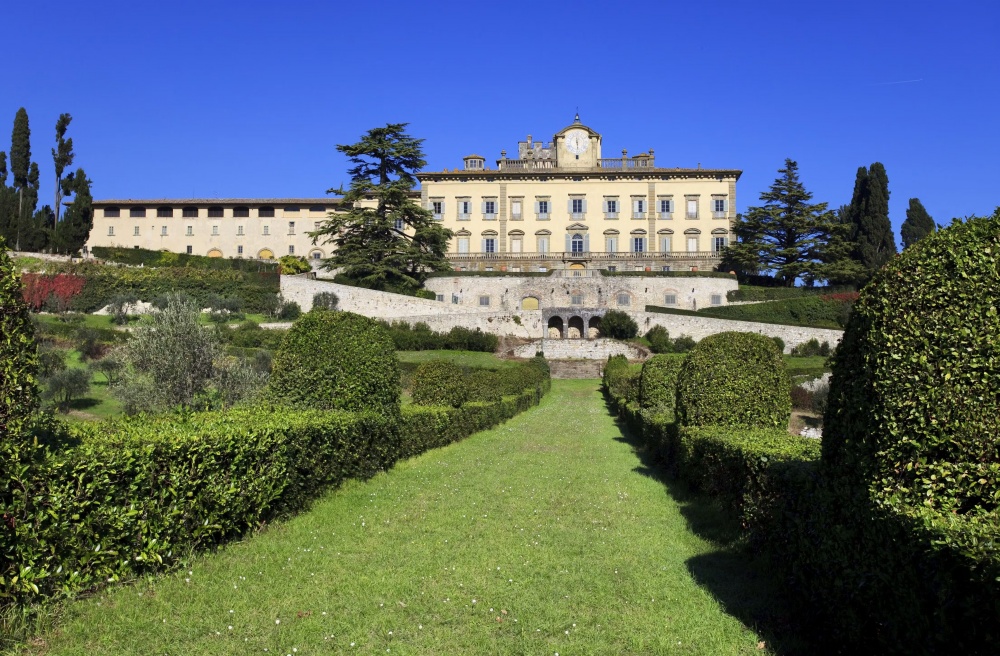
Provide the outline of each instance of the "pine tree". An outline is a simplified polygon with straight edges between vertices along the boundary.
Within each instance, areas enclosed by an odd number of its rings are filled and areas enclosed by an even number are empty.
[[[823,277],[822,263],[825,250],[835,226],[835,214],[828,210],[826,203],[810,203],[812,195],[799,180],[796,161],[785,159],[785,168],[779,169],[780,176],[760,198],[765,204],[759,207],[750,207],[745,214],[738,216],[734,226],[737,242],[727,249],[726,260],[735,263],[744,271],[770,271],[787,286],[793,286],[798,278],[814,279]]]
[[[93,201],[90,190],[91,182],[82,168],[78,168],[75,172],[67,176],[63,190],[67,194],[73,193],[73,200],[67,209],[65,216],[59,221],[53,234],[52,245],[57,252],[65,254],[73,254],[79,251],[86,242],[93,225]]]
[[[61,215],[61,208],[63,193],[63,173],[66,167],[72,165],[75,155],[73,151],[73,140],[64,138],[72,117],[69,113],[64,113],[59,116],[56,125],[56,148],[51,149],[55,167],[55,222],[58,223]]]
[[[867,170],[863,167],[859,168],[852,200],[848,210],[848,215],[853,226],[854,258],[864,266],[866,280],[887,262],[897,251],[895,240],[888,214],[889,195],[887,174],[883,165],[876,161]]]
[[[341,213],[331,213],[320,229],[311,234],[314,244],[320,240],[335,245],[336,251],[322,263],[325,269],[341,269],[344,274],[361,285],[375,289],[412,290],[419,288],[428,271],[450,270],[445,254],[452,232],[434,221],[432,213],[408,197],[416,183],[415,174],[426,164],[421,149],[422,140],[414,138],[404,132],[406,123],[370,129],[357,144],[337,145],[337,150],[347,155],[354,166],[348,170],[352,178],[350,190],[332,189],[327,192],[343,194],[343,205],[348,211]],[[361,205],[366,200],[375,202],[375,207]]]
[[[929,234],[935,231],[935,223],[918,198],[910,198],[906,213],[906,218],[901,227],[901,236],[904,249],[907,248]]]

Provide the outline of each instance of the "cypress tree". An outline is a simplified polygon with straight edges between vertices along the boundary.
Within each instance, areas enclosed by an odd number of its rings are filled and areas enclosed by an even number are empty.
[[[6,151],[0,151],[0,236],[9,244],[15,244],[16,238],[16,214],[17,208],[16,195],[13,189],[7,186],[8,169],[7,164],[7,155]]]
[[[78,168],[76,172],[67,177],[64,192],[73,194],[73,200],[62,220],[58,223],[53,235],[53,246],[58,252],[66,254],[73,254],[79,251],[86,242],[93,225],[93,201],[90,190],[91,182],[82,168]]]
[[[24,191],[28,184],[30,161],[30,130],[28,116],[25,108],[21,107],[16,113],[13,126],[10,156],[10,167],[13,178],[13,190],[17,194],[18,208],[11,230],[13,234],[15,247],[20,250],[20,241],[19,237],[20,229],[25,222],[25,217],[31,215],[33,211],[25,213],[24,208]]]
[[[904,249],[907,248],[929,234],[935,231],[935,224],[932,218],[927,212],[919,199],[915,198],[911,198],[906,213],[906,218],[901,227],[901,236]]]
[[[876,161],[867,169],[860,167],[857,174],[854,192],[848,211],[848,215],[853,225],[854,258],[862,264],[866,272],[866,280],[887,262],[897,251],[895,240],[888,214],[888,205],[889,195],[887,174],[883,165]]]
[[[58,223],[61,215],[61,206],[63,194],[63,171],[73,163],[74,158],[72,138],[66,139],[64,138],[72,117],[69,113],[64,113],[59,116],[56,125],[56,148],[51,149],[55,167],[55,223]]]

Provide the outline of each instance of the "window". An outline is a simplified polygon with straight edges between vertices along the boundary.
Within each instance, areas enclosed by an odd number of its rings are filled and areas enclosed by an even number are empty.
[[[133,235],[136,236],[140,236],[140,230],[139,226],[134,226],[134,231]]]
[[[469,237],[459,237],[457,241],[458,253],[461,254],[469,254]]]
[[[584,239],[582,235],[578,234],[574,234],[571,239],[571,252],[575,254],[584,253]]]
[[[238,255],[242,255],[243,253],[243,247],[242,245],[238,245],[237,248],[237,253]]]
[[[173,218],[173,207],[158,207],[156,216],[159,218]]]
[[[288,254],[290,255],[294,255],[295,253],[295,249],[294,245],[289,245],[288,250]]]
[[[451,297],[452,303],[453,304],[459,304],[459,299],[458,295],[454,294],[453,293]]]
[[[258,209],[258,216],[262,218],[271,218],[275,216],[275,212],[274,207],[268,206],[264,206],[259,208]]]
[[[632,252],[640,253],[641,252],[645,252],[645,237],[632,237]]]
[[[168,235],[167,228],[168,230],[168,226],[161,226],[161,236],[166,236]]]
[[[490,304],[490,296],[488,295],[480,295],[479,298],[479,305],[488,307]]]
[[[673,207],[673,200],[671,199],[662,198],[658,200],[659,219],[672,219]]]
[[[482,204],[482,212],[485,220],[492,220],[496,218],[497,208],[497,203],[496,199],[491,198],[489,199],[485,199]]]
[[[217,225],[213,225],[212,228],[212,236],[218,236],[219,234],[219,226]]]
[[[632,198],[633,212],[633,219],[641,219],[645,218],[646,207],[646,203],[645,199],[639,198]]]
[[[608,253],[613,253],[618,251],[618,236],[606,237],[606,249]]]
[[[283,208],[284,213],[296,213],[300,212],[300,207],[296,206],[287,206]]]
[[[666,294],[664,297],[664,301],[665,305],[677,305],[677,298],[676,294]]]
[[[573,292],[571,296],[571,305],[583,305],[583,301],[584,297],[582,293],[578,292]]]
[[[697,236],[687,236],[687,252],[698,252],[699,248],[699,240]]]
[[[187,245],[186,248],[186,253],[189,254],[193,254],[193,246],[189,245]]]
[[[238,225],[237,228],[237,236],[243,236],[244,234],[244,226],[242,225]]]
[[[326,213],[326,207],[321,205],[309,206],[308,211],[312,213]]]
[[[405,227],[403,219],[395,219],[394,225],[394,229],[398,232],[403,232]],[[294,234],[293,232],[289,234]]]
[[[184,207],[182,210],[182,218],[197,218],[199,214],[198,213],[198,207]]]
[[[269,234],[269,227],[268,225],[264,225],[263,228],[263,234],[264,236],[268,236]]]
[[[606,219],[618,219],[619,203],[617,197],[614,198],[606,198],[604,202],[604,211]]]
[[[186,228],[186,236],[193,236],[193,226],[188,225]]]
[[[722,305],[722,298],[721,294],[712,294],[710,298],[711,305]]]
[[[115,236],[114,231],[114,226],[109,226],[108,229],[108,236]]]
[[[433,218],[439,221],[443,220],[444,208],[444,202],[440,200],[436,200],[431,202],[431,210],[434,216]]]
[[[322,254],[320,251],[316,250],[317,251],[313,251],[310,255],[311,259],[315,260],[319,260],[322,258]]]
[[[314,230],[320,230],[322,226],[322,222],[314,222]]]
[[[208,208],[208,214],[207,214],[209,218],[222,218],[224,215],[224,211],[222,207],[214,206]]]
[[[617,266],[615,265],[609,265],[607,269],[610,272],[616,272],[617,270]]]
[[[233,207],[233,217],[238,218],[247,218],[250,216],[249,212],[249,208],[244,206]]]
[[[661,269],[662,271],[667,272],[671,271],[671,266],[667,265],[665,265],[661,267]]]
[[[105,218],[120,218],[120,208],[116,207],[108,207],[104,209],[104,214],[103,214]]]
[[[672,251],[672,236],[660,236],[660,251],[667,253]]]
[[[617,306],[630,306],[630,296],[626,293],[619,293],[617,296]]]
[[[132,207],[129,212],[130,218],[146,218],[146,209],[143,207]]]
[[[288,234],[291,235],[295,235],[295,222],[293,221],[289,221],[288,224]]]
[[[584,198],[570,198],[570,208],[569,206],[570,213],[574,219],[582,219],[586,212],[586,202]]]
[[[458,212],[458,220],[470,220],[471,208],[471,200],[466,198],[457,200]]]
[[[549,239],[547,236],[537,237],[537,253],[549,253]]]
[[[522,199],[513,199],[511,202],[511,220],[522,220]]]
[[[726,198],[713,198],[712,202],[713,218],[725,218],[727,213],[728,205]]]
[[[512,237],[510,242],[511,246],[511,253],[522,253],[522,238],[518,236],[519,237]]]
[[[535,207],[535,212],[539,220],[544,220],[549,218],[550,208],[550,201],[546,199],[542,200],[536,200]]]
[[[698,198],[687,198],[686,201],[686,219],[698,219]]]
[[[718,236],[713,238],[713,251],[718,253],[726,248],[728,243],[728,238],[723,236]]]
[[[496,253],[496,243],[497,241],[495,237],[487,237],[483,239],[483,253]]]
[[[435,300],[439,302],[444,302],[444,294],[436,294]]]

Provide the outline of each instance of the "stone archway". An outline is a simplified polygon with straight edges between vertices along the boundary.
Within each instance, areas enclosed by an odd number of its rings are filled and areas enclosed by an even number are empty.
[[[553,316],[548,320],[547,337],[553,339],[563,339],[563,329],[564,325],[561,316]]]
[[[601,317],[597,316],[591,316],[588,323],[587,339],[597,339],[600,335],[599,328]]]
[[[521,306],[521,310],[539,310],[539,299],[533,296],[529,296],[522,299]]]
[[[585,334],[583,317],[578,316],[571,316],[568,323],[567,338],[570,339],[579,339],[584,338]]]
[[[258,251],[258,259],[274,259],[274,253],[269,249],[265,248]]]
[[[217,248],[211,248],[207,253],[207,257],[214,258],[219,258],[223,257],[222,251]]]

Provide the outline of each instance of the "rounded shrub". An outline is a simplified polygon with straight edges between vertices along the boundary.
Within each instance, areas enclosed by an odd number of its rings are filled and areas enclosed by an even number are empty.
[[[269,389],[272,398],[281,403],[297,407],[398,413],[400,392],[399,366],[393,344],[385,328],[373,320],[353,313],[323,311],[304,314],[289,329],[275,355]]]
[[[420,365],[414,373],[412,387],[412,402],[417,405],[430,405],[459,407],[468,399],[468,388],[466,384],[464,371],[457,365],[451,362],[443,360],[431,360]]]
[[[662,412],[673,412],[675,408],[676,389],[678,376],[683,360],[675,356],[665,355],[655,355],[644,362],[639,380],[639,397],[640,405],[644,408],[654,408]]]
[[[0,435],[11,436],[19,434],[25,422],[37,406],[38,392],[36,379],[37,371],[36,348],[31,320],[22,293],[21,281],[7,253],[5,244],[0,238]]]
[[[638,332],[638,326],[634,319],[624,311],[616,310],[609,310],[600,318],[599,328],[600,336],[615,339],[631,339],[637,336]]]
[[[783,360],[774,342],[770,338],[754,333],[724,332],[703,339],[695,346],[682,365],[677,384],[676,416],[680,424],[691,426],[708,425],[787,428],[791,409],[790,382]]]
[[[916,506],[950,516],[995,513],[1000,505],[1000,292],[1000,209],[991,217],[971,219],[927,236],[884,267],[861,293],[832,361],[833,372],[824,424],[823,463],[832,475],[852,478],[886,503]]]

